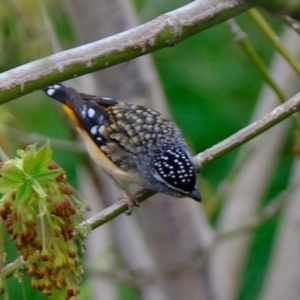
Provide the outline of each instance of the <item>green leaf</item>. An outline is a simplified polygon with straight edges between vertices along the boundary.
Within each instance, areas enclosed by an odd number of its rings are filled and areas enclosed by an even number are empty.
[[[12,164],[8,165],[7,165],[2,169],[0,171],[1,178],[0,179],[0,191],[6,190],[9,188],[14,188],[19,186],[26,181],[26,180],[24,172]]]
[[[60,175],[64,173],[65,172],[61,169],[59,169],[51,170],[49,169],[48,171],[43,174],[38,175],[34,177],[37,181],[42,182],[46,182],[54,180]]]
[[[36,156],[35,170],[35,174],[37,175],[41,175],[41,174],[46,172],[47,173],[49,169],[48,168],[51,163],[52,159],[52,152],[50,146],[50,142],[48,141],[45,145],[38,149]]]
[[[29,145],[26,150],[24,155],[23,156],[23,169],[24,171],[32,176],[34,176],[34,173],[36,161],[36,152],[37,152],[36,148],[36,144],[32,144],[34,145]]]
[[[46,182],[54,180],[57,177],[64,172],[62,169],[57,169],[53,170],[49,169],[49,165],[51,164],[52,160],[52,152],[48,141],[47,144],[36,150],[36,145],[33,145],[27,149],[25,155],[23,155],[24,159],[23,168],[24,172],[36,180],[40,182]]]
[[[32,188],[30,182],[26,181],[24,183],[19,186],[16,192],[16,202],[22,203],[23,202],[27,200],[30,196],[32,192]]]
[[[24,159],[23,168],[25,172],[36,178],[37,177],[46,173],[48,173],[48,167],[50,164],[52,160],[52,153],[49,142],[47,142],[47,144],[41,147],[37,150],[36,149],[36,145],[33,145],[27,149]]]

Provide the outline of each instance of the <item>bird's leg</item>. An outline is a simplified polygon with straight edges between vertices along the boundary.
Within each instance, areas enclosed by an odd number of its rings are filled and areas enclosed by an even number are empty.
[[[139,207],[140,205],[141,204],[137,201],[135,196],[128,193],[129,192],[124,191],[124,195],[123,198],[120,199],[124,200],[127,203],[128,209],[125,213],[129,216],[132,213],[134,206]]]
[[[123,197],[119,200],[124,200],[126,203],[128,207],[128,209],[125,214],[129,216],[132,213],[134,206],[139,207],[140,205],[140,203],[135,199],[139,196],[132,195],[126,191],[124,189],[116,179],[111,175],[110,176],[114,181],[118,187],[122,190],[123,194]]]

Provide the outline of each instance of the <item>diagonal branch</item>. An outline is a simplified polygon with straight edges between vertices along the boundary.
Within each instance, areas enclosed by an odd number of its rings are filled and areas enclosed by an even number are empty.
[[[298,111],[300,108],[300,92],[290,99],[281,105],[280,105],[275,108],[269,113],[260,119],[252,123],[246,127],[242,129],[228,138],[212,147],[197,155],[194,158],[195,165],[198,170],[204,165],[211,161],[216,159],[220,157],[262,133]]]
[[[194,157],[194,162],[198,171],[199,171],[202,166],[222,156],[253,138],[277,124],[299,110],[300,108],[300,92],[280,106],[278,106],[265,116],[249,125],[228,138]],[[119,201],[99,213],[82,224],[89,224],[94,229],[104,224],[127,210],[127,205],[125,201]],[[145,200],[154,194],[154,192],[148,191],[136,199],[140,202]]]
[[[243,0],[225,0],[221,2],[218,0],[197,0],[180,8],[162,15],[151,21],[137,27],[104,39],[52,55],[47,57],[24,65],[0,74],[0,104],[42,88],[47,85],[59,82],[118,64],[163,48],[172,46],[187,38],[212,26],[241,13],[252,6]]]

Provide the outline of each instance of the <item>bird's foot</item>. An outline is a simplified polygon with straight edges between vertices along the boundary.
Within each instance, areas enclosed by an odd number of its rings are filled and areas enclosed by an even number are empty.
[[[129,216],[132,213],[133,209],[135,206],[138,207],[140,206],[140,204],[137,200],[136,201],[137,197],[126,192],[124,192],[124,195],[122,199],[123,200],[127,203],[128,209],[125,213]]]

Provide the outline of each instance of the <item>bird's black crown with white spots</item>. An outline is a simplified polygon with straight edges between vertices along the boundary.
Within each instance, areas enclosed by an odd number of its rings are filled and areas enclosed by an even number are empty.
[[[187,196],[201,202],[200,194],[197,189],[197,181],[194,166],[186,143],[176,125],[158,112],[138,105],[122,102],[106,97],[95,96],[79,93],[74,89],[68,88],[61,84],[55,84],[44,89],[45,93],[50,97],[59,101],[70,108],[76,117],[78,126],[87,133],[90,139],[104,155],[105,159],[96,161],[103,169],[112,175],[128,181],[137,183],[148,189],[177,197]],[[116,168],[108,167],[112,163]],[[91,153],[92,157],[96,156]]]

